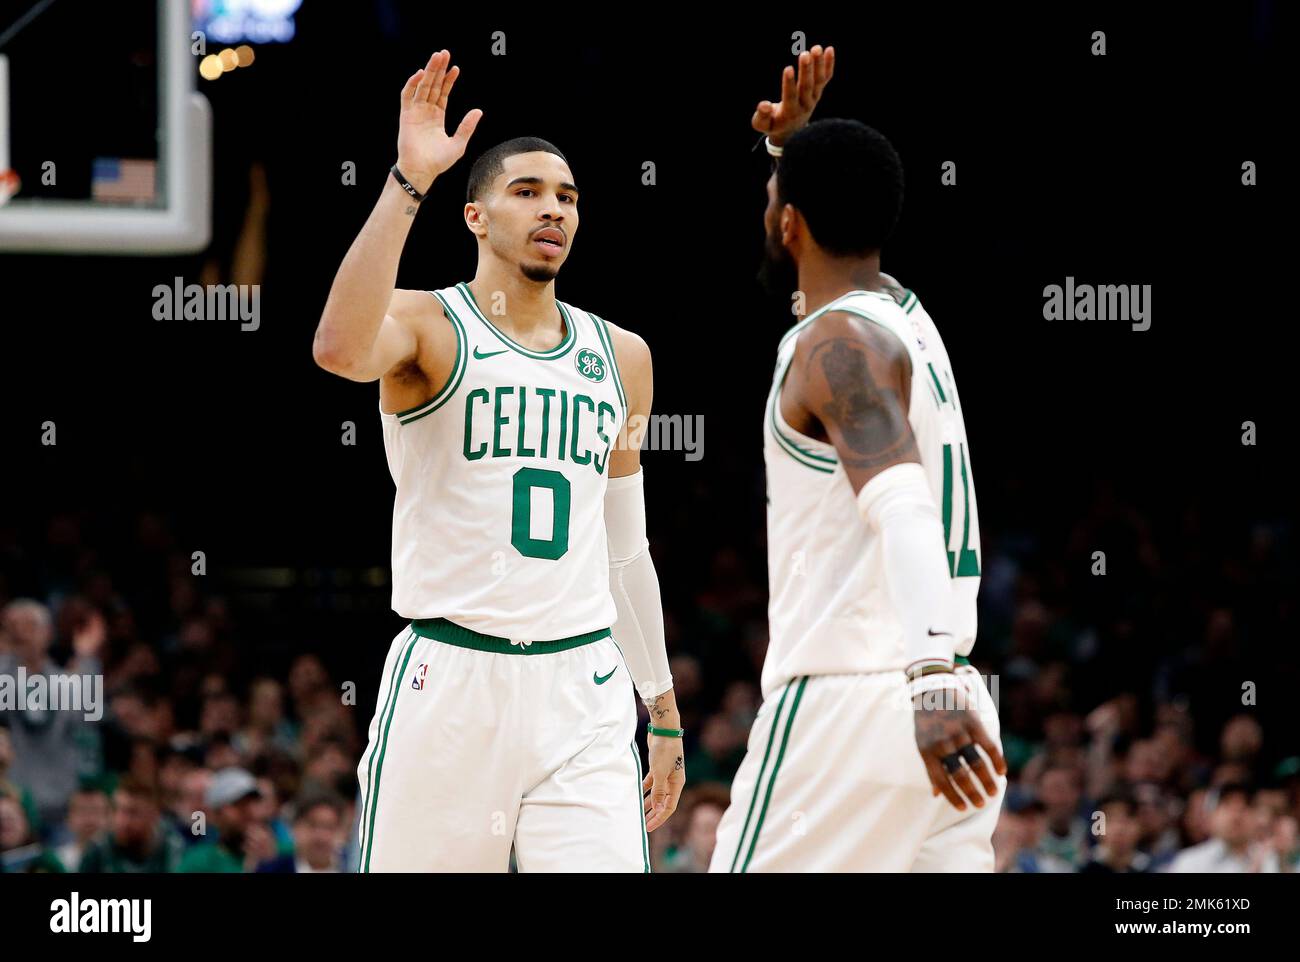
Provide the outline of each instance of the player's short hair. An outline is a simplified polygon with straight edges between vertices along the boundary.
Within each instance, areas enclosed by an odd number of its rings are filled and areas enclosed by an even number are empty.
[[[548,141],[535,137],[517,137],[499,144],[487,150],[476,159],[470,170],[466,196],[467,202],[476,202],[488,188],[496,177],[502,173],[504,160],[513,155],[530,152],[548,152],[560,157],[567,164],[567,159],[560,150]]]
[[[863,255],[881,249],[896,227],[903,200],[903,166],[897,153],[884,134],[858,121],[847,119],[825,119],[809,124],[789,138],[777,168],[777,195],[780,202],[792,205],[801,213],[816,243],[827,252],[839,256]]]

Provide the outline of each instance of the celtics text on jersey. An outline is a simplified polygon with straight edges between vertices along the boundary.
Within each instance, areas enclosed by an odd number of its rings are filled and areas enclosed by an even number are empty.
[[[530,351],[501,332],[477,305],[466,283],[433,292],[456,333],[457,354],[448,383],[428,402],[407,411],[381,414],[389,469],[396,486],[392,535],[393,609],[410,619],[444,618],[481,633],[525,641],[557,639],[609,627],[616,615],[608,587],[608,562],[603,511],[609,457],[628,412],[607,323],[597,316],[557,301],[566,332],[559,345],[548,351]]]

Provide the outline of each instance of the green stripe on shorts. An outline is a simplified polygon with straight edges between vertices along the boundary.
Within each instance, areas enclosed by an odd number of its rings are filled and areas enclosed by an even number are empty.
[[[753,855],[773,791],[774,786],[787,746],[793,722],[804,690],[808,681],[808,676],[804,676],[800,680],[784,730],[780,747],[767,788],[763,803],[746,858],[740,870],[742,874],[746,871]]]
[[[368,874],[371,854],[373,850],[373,833],[378,801],[379,785],[382,774],[384,755],[400,688],[398,682],[405,674],[406,668],[417,639],[413,631],[400,660],[400,666],[395,662],[393,674],[391,675],[389,700],[385,707],[388,715],[387,722],[380,716],[380,740],[370,760],[369,768],[373,770],[373,781],[368,774],[369,788],[367,799],[369,806],[368,824],[363,820],[366,832],[361,871]]]

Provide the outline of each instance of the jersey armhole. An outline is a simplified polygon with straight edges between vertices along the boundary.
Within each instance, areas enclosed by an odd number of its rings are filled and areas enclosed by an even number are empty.
[[[824,473],[833,473],[839,461],[835,458],[822,455],[800,443],[798,439],[803,438],[811,443],[814,439],[797,434],[786,422],[780,411],[780,406],[783,390],[794,355],[793,349],[790,356],[781,367],[780,372],[775,379],[768,415],[769,428],[779,447],[794,460],[805,467]],[[788,436],[787,430],[798,437]],[[781,430],[784,424],[786,430]]]
[[[384,416],[396,418],[401,425],[409,424],[431,414],[444,404],[454,394],[464,375],[468,359],[468,339],[462,323],[441,293],[437,291],[427,291],[440,302],[445,317],[452,326],[456,340],[456,351],[452,369],[442,387],[428,400],[407,410],[394,413],[382,412]]]
[[[623,409],[624,416],[623,421],[626,426],[629,412],[625,393],[622,382],[612,338],[605,321],[593,312],[587,311],[587,315],[596,330],[598,341],[603,344],[609,355],[609,364],[617,394]]]

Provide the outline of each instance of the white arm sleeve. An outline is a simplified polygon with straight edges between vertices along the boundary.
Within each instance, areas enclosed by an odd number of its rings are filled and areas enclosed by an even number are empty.
[[[646,528],[643,473],[640,469],[635,475],[609,479],[604,503],[609,559],[609,583],[618,613],[612,634],[623,653],[640,698],[648,700],[672,688],[666,645],[660,588],[649,550]]]
[[[880,535],[889,596],[902,626],[907,669],[943,664],[951,669],[954,658],[953,596],[942,524],[922,466],[914,461],[891,466],[870,480],[858,493],[859,510],[866,523]]]

